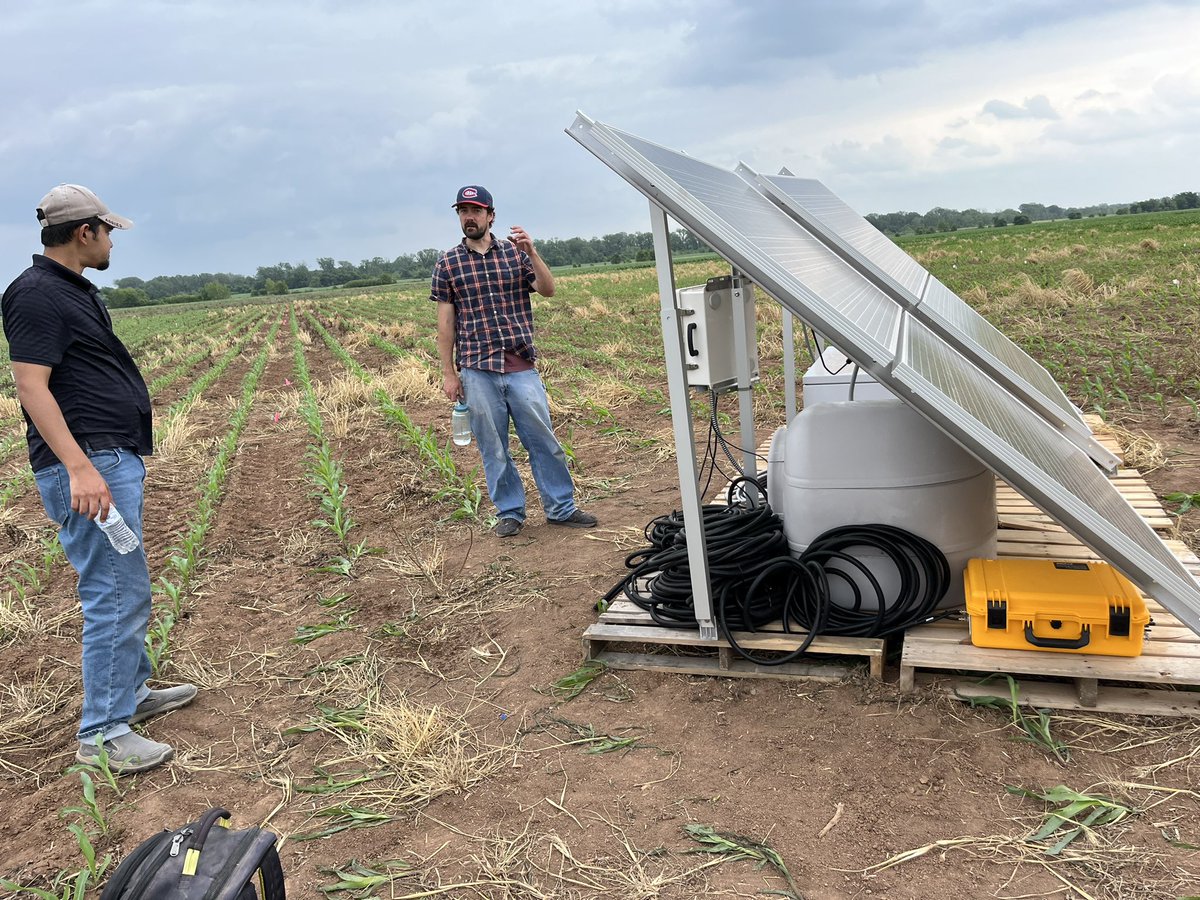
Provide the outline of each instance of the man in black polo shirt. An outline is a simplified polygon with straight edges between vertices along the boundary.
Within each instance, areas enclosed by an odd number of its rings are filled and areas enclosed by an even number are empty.
[[[144,457],[152,452],[151,405],[146,385],[133,359],[113,331],[111,319],[96,287],[81,275],[85,268],[108,269],[113,228],[131,228],[132,222],[114,214],[87,188],[63,183],[43,197],[37,211],[44,253],[7,288],[0,306],[18,395],[26,421],[30,459],[46,512],[60,526],[59,539],[77,575],[84,621],[82,640],[83,699],[77,760],[94,765],[103,746],[113,772],[140,772],[168,761],[174,749],[133,732],[130,725],[192,701],[197,691],[191,684],[153,691],[145,685],[152,669],[144,643],[151,609],[151,585],[142,540]],[[137,543],[121,551],[97,523],[115,526],[118,511]]]

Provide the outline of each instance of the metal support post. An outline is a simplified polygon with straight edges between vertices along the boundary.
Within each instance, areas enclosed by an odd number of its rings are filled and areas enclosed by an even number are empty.
[[[699,625],[701,639],[716,641],[718,635],[712,611],[711,590],[706,542],[702,516],[691,407],[685,369],[683,339],[676,303],[676,292],[667,216],[652,200],[649,205],[660,298],[660,311],[666,370],[675,442],[695,615]]]
[[[758,470],[756,451],[756,439],[753,410],[753,389],[749,348],[756,345],[756,322],[753,297],[753,286],[749,280],[734,267],[732,275],[733,333],[740,426],[740,441],[743,452],[743,472],[747,477],[756,478]],[[748,486],[744,489],[748,497],[759,498],[756,487]]]
[[[796,376],[794,326],[794,319],[792,313],[785,307],[781,305],[782,311],[782,327],[784,362],[785,414],[785,425],[789,425],[795,418],[797,413],[796,398]]]

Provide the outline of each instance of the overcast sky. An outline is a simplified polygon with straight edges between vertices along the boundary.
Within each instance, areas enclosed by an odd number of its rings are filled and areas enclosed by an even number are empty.
[[[1127,201],[1200,189],[1200,61],[1200,3],[1097,0],[545,0],[468,5],[378,0],[11,0],[0,18],[4,86],[0,98],[0,280],[8,283],[39,247],[34,208],[48,188],[62,181],[86,184],[137,227],[117,236],[112,268],[95,279],[223,271],[251,274],[259,264],[394,256],[452,244],[461,236],[450,206],[460,184],[482,183],[495,194],[500,229],[520,223],[537,239],[649,230],[645,199],[564,133],[576,111],[707,161],[818,178],[861,213],[945,207],[996,210],[1028,202],[1074,205]]]

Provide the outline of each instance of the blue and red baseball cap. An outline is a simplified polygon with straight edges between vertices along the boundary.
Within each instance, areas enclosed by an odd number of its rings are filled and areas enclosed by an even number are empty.
[[[493,200],[489,191],[481,186],[475,185],[463,186],[458,192],[456,202],[452,205],[456,208],[461,205],[473,205],[489,209],[493,208]]]

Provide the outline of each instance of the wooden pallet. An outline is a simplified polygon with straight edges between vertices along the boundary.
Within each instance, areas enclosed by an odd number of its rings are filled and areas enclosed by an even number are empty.
[[[1200,693],[1176,689],[1180,686],[1200,687],[1200,638],[1152,599],[1146,601],[1154,622],[1138,658],[1124,658],[1082,654],[979,648],[971,644],[966,620],[941,622],[913,629],[905,633],[900,675],[900,689],[911,692],[918,684],[932,684],[959,697],[1008,696],[1007,682],[988,675],[1013,675],[1020,688],[1020,702],[1039,707],[1155,715],[1200,716]],[[1093,560],[1098,556],[1005,484],[998,484],[999,521],[998,556]],[[1119,491],[1154,529],[1166,530],[1174,524],[1137,471],[1122,470],[1114,480]],[[1166,544],[1194,576],[1200,576],[1200,561],[1183,543],[1167,539]]]
[[[865,657],[871,677],[882,678],[885,644],[884,640],[835,637],[817,637],[799,661],[770,666],[755,664],[737,655],[726,640],[709,641],[701,639],[698,630],[667,628],[656,625],[647,613],[628,600],[616,600],[600,617],[600,621],[586,628],[583,638],[585,660],[598,660],[613,668],[717,676],[790,679],[840,680],[859,667],[846,665],[846,658]],[[777,624],[753,632],[734,632],[733,639],[746,650],[789,652],[799,647],[805,636],[803,632],[787,634]]]

